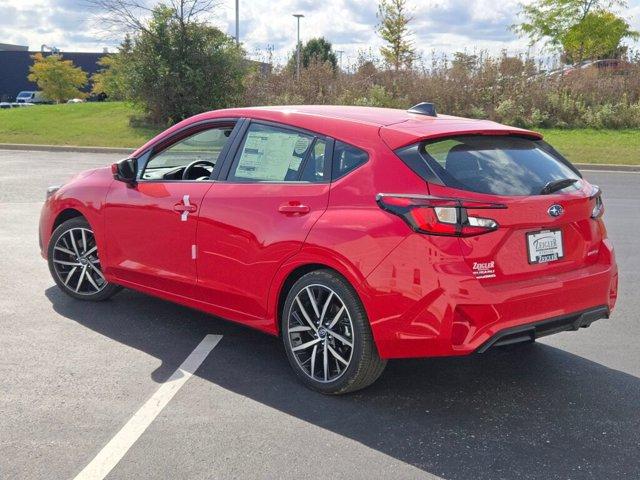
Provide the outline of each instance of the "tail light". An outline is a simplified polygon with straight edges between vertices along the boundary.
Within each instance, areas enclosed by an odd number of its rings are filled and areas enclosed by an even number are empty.
[[[467,209],[507,209],[505,204],[420,195],[392,194],[378,194],[376,200],[379,206],[384,210],[399,216],[416,232],[433,235],[456,236],[466,237],[478,235],[493,231],[498,228],[498,223],[490,218],[474,216],[469,216]]]
[[[594,206],[591,215],[591,219],[597,219],[601,217],[604,213],[604,207],[602,199],[602,192],[599,187],[594,185],[590,198],[594,200]]]

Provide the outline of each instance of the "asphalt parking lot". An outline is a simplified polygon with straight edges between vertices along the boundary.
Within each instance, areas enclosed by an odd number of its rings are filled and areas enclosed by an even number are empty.
[[[617,252],[621,274],[619,302],[613,316],[576,333],[562,333],[527,346],[493,351],[485,355],[456,359],[393,361],[376,384],[357,394],[335,398],[312,393],[297,382],[276,339],[170,303],[126,290],[109,301],[96,304],[73,301],[55,287],[37,246],[37,221],[47,185],[62,182],[75,172],[115,161],[119,156],[96,154],[0,151],[0,478],[73,478],[83,470],[184,361],[207,334],[222,335],[222,339],[115,466],[106,478],[330,478],[563,479],[640,479],[640,255],[640,173],[585,172],[586,177],[604,189],[607,224]]]

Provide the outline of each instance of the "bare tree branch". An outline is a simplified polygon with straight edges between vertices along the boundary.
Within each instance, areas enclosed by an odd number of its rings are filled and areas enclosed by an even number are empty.
[[[154,8],[161,3],[154,3],[150,0],[84,0],[85,4],[93,11],[96,25],[111,36],[115,34],[121,37],[123,33],[145,32],[151,34],[148,28],[148,21],[152,14]],[[167,4],[173,12],[174,17],[183,27],[188,24],[199,20],[199,18],[207,14],[211,14],[215,7],[219,5],[219,0],[170,0]]]

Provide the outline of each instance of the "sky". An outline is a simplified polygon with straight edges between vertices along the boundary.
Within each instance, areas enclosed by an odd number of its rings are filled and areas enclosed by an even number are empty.
[[[240,0],[240,38],[249,55],[255,59],[267,59],[271,49],[275,63],[282,63],[295,48],[296,38],[296,20],[291,14],[300,13],[306,15],[301,20],[301,41],[322,35],[333,44],[335,50],[343,50],[343,67],[353,64],[359,52],[372,52],[377,55],[381,42],[376,33],[377,0]],[[487,51],[493,55],[505,50],[511,54],[526,53],[529,47],[526,39],[518,38],[508,27],[518,21],[519,0],[406,0],[413,19],[411,26],[415,48],[428,59],[433,53],[449,54],[455,51]],[[0,0],[0,43],[12,43],[30,46],[30,50],[39,50],[42,44],[58,47],[61,51],[102,51],[105,46],[113,52],[121,39],[119,33],[112,37],[101,30],[97,16],[98,12],[88,7],[84,0]],[[231,36],[235,34],[235,0],[221,0],[206,18]],[[625,9],[619,11],[636,30],[640,30],[640,0],[629,0]],[[534,46],[531,53],[542,55],[540,46]],[[640,43],[636,42],[631,47],[640,50]]]

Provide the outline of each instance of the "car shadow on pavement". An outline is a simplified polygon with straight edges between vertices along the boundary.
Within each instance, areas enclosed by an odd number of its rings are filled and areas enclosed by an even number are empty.
[[[346,437],[426,471],[449,479],[510,478],[636,478],[640,469],[640,379],[550,346],[538,344],[494,350],[485,354],[462,358],[391,361],[379,381],[364,391],[342,397],[327,397],[308,390],[298,382],[290,369],[278,339],[183,307],[127,290],[106,302],[90,304],[73,300],[52,286],[45,292],[57,313],[110,338],[158,358],[163,364],[150,375],[157,383],[166,380],[207,333],[223,334],[224,338],[195,374],[231,391]]]

